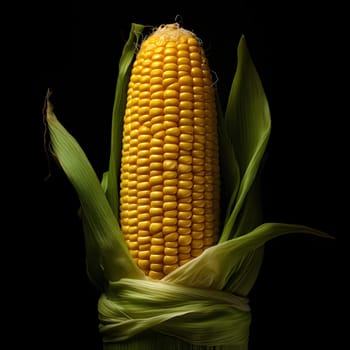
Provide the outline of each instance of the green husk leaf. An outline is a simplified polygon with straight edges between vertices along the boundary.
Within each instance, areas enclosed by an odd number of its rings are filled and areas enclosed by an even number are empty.
[[[238,193],[232,197],[227,212],[224,228],[220,240],[221,243],[238,235],[238,231],[234,230],[237,218],[244,204],[247,195],[256,178],[266,147],[269,138],[271,125],[269,108],[267,99],[259,76],[250,55],[244,35],[242,36],[238,46],[238,56],[237,67],[232,84],[224,119],[224,124],[237,159],[241,179],[239,187]],[[251,212],[255,212],[253,207]],[[245,231],[241,229],[241,234]]]
[[[247,296],[254,284],[258,275],[263,260],[264,252],[264,246],[261,246],[255,250],[248,252],[241,260],[237,266],[235,273],[232,274],[227,283],[224,289],[227,290],[234,291],[239,295]],[[261,174],[262,168],[260,168],[255,180],[247,194],[243,207],[237,219],[237,224],[235,227],[235,232],[237,237],[251,231],[255,228],[263,223],[263,219],[261,203]]]
[[[251,315],[247,299],[235,296],[227,292],[170,284],[162,281],[122,279],[110,284],[106,293],[101,296],[98,307],[100,315],[100,330],[105,342],[119,342],[124,341],[136,335],[152,329],[162,334],[170,335],[196,345],[241,345],[247,342]]]
[[[53,152],[63,170],[77,192],[81,206],[80,213],[83,223],[86,241],[87,261],[87,265],[88,273],[93,283],[101,289],[105,287],[101,285],[101,281],[118,280],[123,277],[144,278],[144,274],[138,268],[131,257],[120,230],[119,225],[113,213],[97,176],[88,159],[76,140],[63,126],[58,120],[53,110],[53,108],[48,95],[46,103],[46,119],[50,134],[50,139]]]
[[[131,70],[131,66],[140,36],[143,30],[144,26],[140,24],[132,23],[128,40],[123,49],[119,64],[119,68],[112,115],[111,136],[111,144],[109,166],[108,172],[104,173],[104,178],[106,189],[106,194],[112,210],[117,218],[119,217],[119,184],[118,182],[121,157],[122,141],[123,118],[125,110],[127,91],[128,84]]]
[[[232,211],[232,207],[236,199],[240,183],[240,172],[236,156],[233,147],[232,143],[226,129],[225,125],[223,112],[221,106],[221,102],[219,97],[217,94],[216,98],[216,102],[218,119],[218,125],[219,147],[220,151],[219,154],[220,158],[221,178],[221,204],[225,211],[228,212]]]
[[[242,236],[236,237],[206,249],[202,254],[191,261],[181,266],[163,278],[163,281],[173,283],[201,288],[215,289],[219,290],[223,289],[230,279],[233,274],[235,274],[240,265],[242,259],[249,253],[262,246],[269,240],[276,237],[290,233],[301,233],[317,235],[323,237],[332,237],[321,231],[302,225],[279,223],[264,223]],[[233,289],[232,293],[237,293]]]

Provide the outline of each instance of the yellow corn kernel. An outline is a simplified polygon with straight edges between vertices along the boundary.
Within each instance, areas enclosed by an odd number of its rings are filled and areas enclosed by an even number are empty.
[[[217,120],[213,82],[205,54],[200,42],[193,33],[180,27],[176,24],[168,24],[160,27],[144,40],[134,62],[128,87],[127,102],[124,118],[123,141],[120,175],[120,216],[121,228],[131,255],[139,267],[152,279],[160,279],[175,269],[201,254],[203,250],[217,242],[220,230],[220,181],[218,145]]]

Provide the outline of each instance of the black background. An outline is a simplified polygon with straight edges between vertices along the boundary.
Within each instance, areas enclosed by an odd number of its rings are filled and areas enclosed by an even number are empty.
[[[281,237],[267,243],[264,262],[258,279],[251,293],[252,320],[250,349],[340,349],[340,316],[345,302],[342,298],[340,260],[344,258],[338,250],[346,233],[346,164],[344,131],[347,117],[338,109],[343,95],[335,81],[336,69],[340,62],[344,43],[336,37],[335,23],[339,24],[341,10],[320,6],[309,9],[295,3],[283,2],[283,6],[232,1],[223,6],[216,2],[208,4],[154,3],[125,3],[120,10],[118,4],[98,2],[57,6],[53,3],[40,7],[40,15],[31,18],[31,35],[27,43],[32,79],[32,122],[35,127],[35,145],[39,160],[34,172],[40,190],[35,211],[35,229],[31,235],[30,259],[35,263],[33,281],[33,312],[36,316],[31,325],[35,329],[31,334],[37,347],[69,349],[79,344],[83,350],[101,350],[96,307],[98,295],[85,274],[83,234],[77,214],[79,204],[74,190],[63,173],[47,154],[44,144],[44,126],[41,113],[47,88],[52,88],[56,114],[65,127],[79,142],[99,176],[108,168],[110,126],[119,58],[132,22],[153,26],[178,21],[186,28],[194,31],[203,41],[212,70],[217,73],[219,90],[224,104],[235,72],[237,44],[242,33],[246,36],[248,47],[263,84],[271,109],[272,129],[263,176],[263,201],[265,221],[305,224],[332,234],[336,240],[297,235]]]

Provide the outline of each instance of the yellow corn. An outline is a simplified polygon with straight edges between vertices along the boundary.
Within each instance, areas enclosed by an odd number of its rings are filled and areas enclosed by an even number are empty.
[[[179,27],[177,23],[161,26],[142,42],[133,65],[128,89],[127,102],[124,119],[120,182],[120,220],[122,231],[130,252],[136,263],[145,274],[154,279],[159,279],[203,252],[208,247],[216,243],[219,237],[220,225],[220,182],[216,107],[212,77],[204,51],[198,38],[191,32]]]

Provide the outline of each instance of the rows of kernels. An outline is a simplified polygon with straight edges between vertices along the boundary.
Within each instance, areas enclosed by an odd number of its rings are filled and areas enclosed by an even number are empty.
[[[149,37],[141,47],[134,64],[130,81],[124,122],[121,179],[121,195],[120,210],[122,230],[132,256],[139,267],[152,278],[159,279],[183,264],[202,253],[205,248],[216,243],[218,237],[219,183],[218,151],[216,129],[216,111],[211,79],[203,51],[195,38],[183,36],[176,41],[167,41],[154,37]]]

